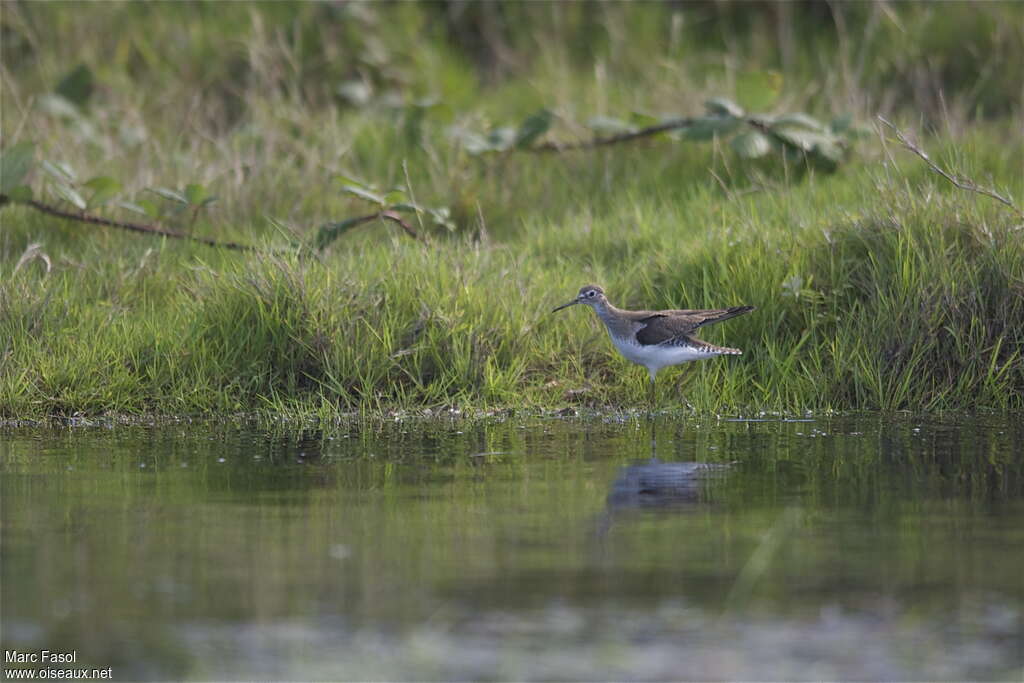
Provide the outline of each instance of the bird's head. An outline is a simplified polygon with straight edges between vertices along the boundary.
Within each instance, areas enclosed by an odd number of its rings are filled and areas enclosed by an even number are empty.
[[[607,304],[607,299],[603,290],[600,286],[594,285],[586,285],[580,289],[576,297],[572,300],[554,309],[552,313],[577,304],[585,304],[595,308]]]

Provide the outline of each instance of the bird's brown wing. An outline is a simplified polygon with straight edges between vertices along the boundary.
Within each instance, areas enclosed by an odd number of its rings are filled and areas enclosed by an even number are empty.
[[[636,340],[642,345],[651,345],[663,343],[670,340],[684,336],[688,336],[701,326],[726,320],[753,310],[753,306],[739,306],[726,309],[700,310],[675,310],[654,313],[637,321],[645,326],[636,332]]]

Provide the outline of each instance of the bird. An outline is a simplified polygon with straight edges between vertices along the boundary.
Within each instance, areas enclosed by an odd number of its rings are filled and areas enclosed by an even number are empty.
[[[627,360],[645,367],[650,375],[649,399],[654,402],[656,375],[662,368],[721,355],[741,355],[742,351],[735,348],[717,346],[696,338],[693,334],[702,326],[723,321],[752,311],[755,307],[747,305],[720,309],[692,310],[631,311],[617,308],[608,300],[602,287],[595,285],[584,285],[573,300],[553,309],[552,313],[579,304],[590,306],[604,324],[615,347]]]

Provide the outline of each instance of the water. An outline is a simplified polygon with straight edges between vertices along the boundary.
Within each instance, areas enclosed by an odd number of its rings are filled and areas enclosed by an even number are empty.
[[[111,668],[114,680],[331,679],[781,679],[1022,680],[1024,665],[1024,428],[1020,420],[997,418],[916,419],[870,416],[801,422],[541,419],[380,424],[331,432],[274,430],[193,424],[0,429],[2,647],[23,652],[75,650],[75,667]],[[671,463],[710,463],[691,472]]]

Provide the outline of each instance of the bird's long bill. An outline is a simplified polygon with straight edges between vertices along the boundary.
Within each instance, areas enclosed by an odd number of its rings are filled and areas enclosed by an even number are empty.
[[[578,298],[559,306],[552,310],[552,314],[553,313],[568,307],[580,303],[580,301]]]

